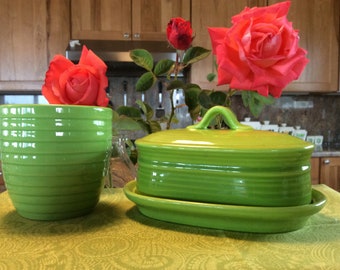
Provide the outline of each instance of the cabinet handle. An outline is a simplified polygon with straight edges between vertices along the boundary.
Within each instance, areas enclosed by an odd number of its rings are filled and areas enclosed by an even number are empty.
[[[130,38],[130,34],[126,32],[126,33],[123,34],[124,39],[129,39]]]
[[[330,164],[330,160],[328,159],[327,159],[322,162],[325,164]]]
[[[140,39],[140,33],[135,33],[134,35],[134,39]]]

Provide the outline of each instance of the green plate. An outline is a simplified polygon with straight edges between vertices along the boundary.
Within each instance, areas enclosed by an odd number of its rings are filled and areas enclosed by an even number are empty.
[[[312,189],[312,203],[304,205],[285,207],[267,207],[245,206],[204,203],[170,199],[148,196],[139,193],[136,187],[136,182],[135,180],[125,184],[124,191],[127,197],[136,204],[140,212],[146,216],[156,219],[181,224],[234,231],[264,233],[277,233],[293,231],[302,228],[310,217],[320,211],[326,205],[326,198],[322,192]]]

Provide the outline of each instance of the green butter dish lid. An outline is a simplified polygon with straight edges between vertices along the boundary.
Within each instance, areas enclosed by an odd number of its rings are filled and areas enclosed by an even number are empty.
[[[202,148],[208,149],[213,148],[233,150],[282,150],[304,150],[311,153],[314,148],[313,144],[290,135],[269,131],[254,130],[251,126],[244,125],[238,122],[237,118],[231,110],[225,107],[220,106],[216,106],[207,111],[203,118],[198,124],[190,126],[184,129],[178,129],[162,131],[148,135],[136,141],[137,146],[175,147],[183,148],[187,147]],[[223,119],[230,129],[208,129],[209,122],[218,115],[222,115]]]

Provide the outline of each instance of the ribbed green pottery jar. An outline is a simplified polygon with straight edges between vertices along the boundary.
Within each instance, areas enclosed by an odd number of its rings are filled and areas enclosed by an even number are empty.
[[[267,206],[294,206],[307,204],[311,203],[312,195],[310,172],[310,160],[314,145],[289,135],[267,131],[260,131],[239,123],[232,111],[225,107],[217,106],[212,108],[206,113],[201,122],[185,129],[163,131],[151,134],[136,141],[139,154],[137,178],[137,191],[146,195],[192,201],[242,205]],[[215,130],[207,128],[209,124],[217,115],[221,115],[230,129],[223,129]]]
[[[5,183],[14,206],[19,214],[27,218],[39,220],[55,220],[76,217],[91,212],[97,204],[103,185],[103,177],[106,172],[112,144],[112,109],[91,106],[50,105],[0,105],[1,152],[2,164]]]

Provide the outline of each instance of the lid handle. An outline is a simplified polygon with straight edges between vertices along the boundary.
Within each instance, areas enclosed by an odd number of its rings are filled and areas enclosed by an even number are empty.
[[[199,123],[186,127],[189,129],[207,129],[211,121],[218,115],[222,115],[224,122],[228,125],[230,129],[235,130],[254,130],[251,126],[240,124],[235,115],[229,108],[221,106],[214,106],[206,112],[202,119]]]

